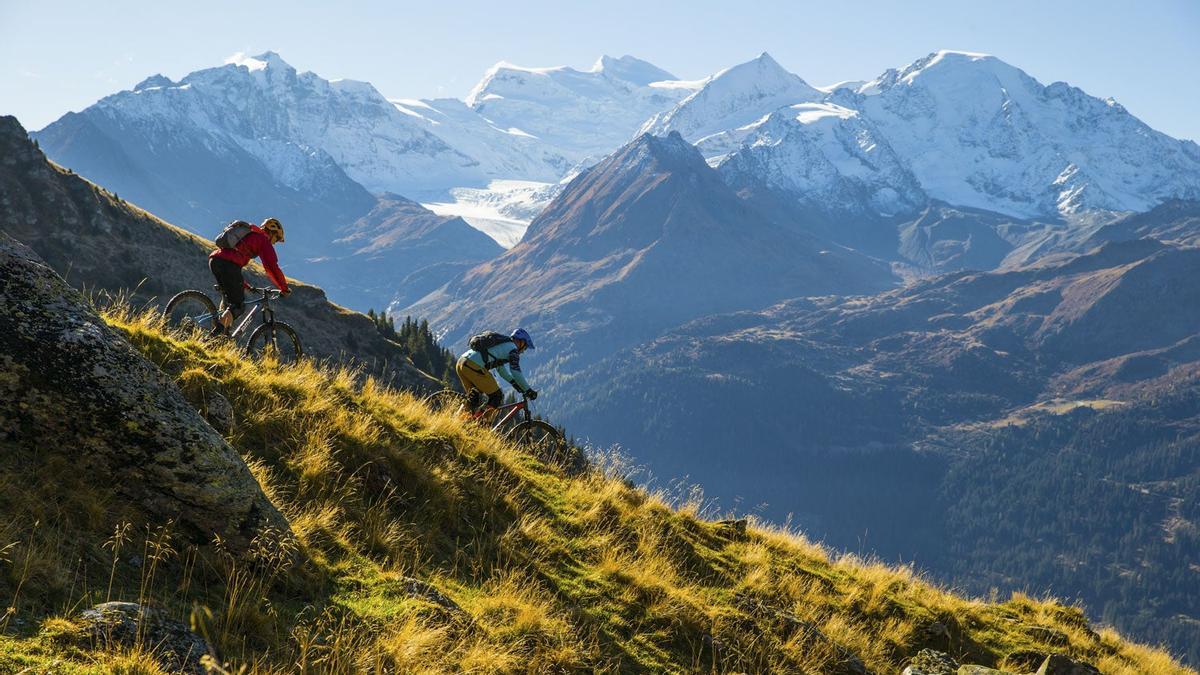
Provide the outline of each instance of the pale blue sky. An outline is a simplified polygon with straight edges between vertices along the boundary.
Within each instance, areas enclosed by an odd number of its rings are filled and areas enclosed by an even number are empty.
[[[990,3],[971,0],[820,2],[793,1],[747,2],[611,0],[601,3],[531,1],[359,2],[173,2],[0,0],[0,114],[15,114],[31,130],[157,72],[176,79],[193,70],[220,64],[232,53],[276,50],[295,67],[327,77],[369,80],[388,97],[464,96],[489,66],[500,59],[531,66],[568,65],[586,69],[600,54],[639,56],[683,78],[699,78],[767,51],[786,67],[815,85],[868,78],[942,48],[992,53],[1047,83],[1062,79],[1100,97],[1112,96],[1156,129],[1178,137],[1200,139],[1200,0],[1011,0]]]

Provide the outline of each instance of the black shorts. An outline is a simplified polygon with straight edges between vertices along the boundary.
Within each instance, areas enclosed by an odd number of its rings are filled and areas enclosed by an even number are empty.
[[[222,258],[209,258],[210,269],[220,288],[227,307],[231,309],[235,318],[242,314],[245,296],[242,268],[235,263]]]

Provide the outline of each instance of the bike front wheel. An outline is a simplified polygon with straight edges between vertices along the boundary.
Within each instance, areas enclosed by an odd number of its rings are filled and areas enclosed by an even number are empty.
[[[561,435],[552,425],[540,420],[521,421],[505,434],[506,438],[531,454],[545,461],[550,461],[558,458],[565,443]]]
[[[215,324],[217,312],[217,308],[207,294],[197,290],[185,290],[172,297],[164,309],[164,319],[167,327],[182,331],[201,330],[211,330]]]
[[[291,364],[299,360],[303,354],[299,338],[295,330],[285,322],[272,321],[258,325],[251,334],[247,346],[247,351],[251,356],[260,357],[271,356],[283,364]]]

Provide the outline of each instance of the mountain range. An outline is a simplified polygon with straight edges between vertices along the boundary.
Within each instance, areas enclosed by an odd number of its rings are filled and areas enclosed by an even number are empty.
[[[357,256],[328,250],[362,217],[380,218],[393,194],[428,204],[440,215],[459,216],[509,248],[573,176],[642,134],[680,133],[717,169],[725,183],[784,225],[792,224],[891,263],[903,277],[978,266],[991,267],[1051,251],[1064,232],[1095,215],[1147,210],[1164,199],[1200,197],[1200,147],[1153,131],[1112,100],[1099,100],[1061,82],[1045,86],[1014,66],[987,55],[941,51],[867,81],[817,89],[765,54],[699,81],[685,81],[636,57],[601,57],[590,69],[522,67],[502,62],[489,69],[464,100],[387,98],[368,83],[300,73],[275,53],[235,57],[220,67],[195,71],[176,82],[158,74],[35,133],[50,157],[188,229],[208,235],[229,219],[274,214],[289,224],[303,274],[321,276],[338,299],[358,308],[408,303],[464,260],[482,262],[501,253],[476,239],[462,247],[473,252],[444,258],[438,246],[415,247],[387,278],[342,284],[358,275],[329,270]],[[389,294],[388,287],[417,272],[424,285]],[[406,207],[385,218],[399,227],[418,212]]]

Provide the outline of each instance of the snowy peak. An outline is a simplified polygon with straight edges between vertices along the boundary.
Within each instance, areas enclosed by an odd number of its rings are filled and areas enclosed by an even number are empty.
[[[133,91],[140,91],[148,89],[174,86],[174,82],[161,74],[155,74],[145,79],[133,87]]]
[[[915,211],[927,200],[918,183],[883,137],[856,111],[829,102],[798,104],[778,109],[758,122],[740,130],[743,143],[721,162],[719,170],[724,180],[736,189],[764,187],[785,195],[788,202],[797,206],[839,216],[880,215],[888,216]]]
[[[225,63],[245,68],[250,72],[264,71],[270,69],[295,72],[294,68],[283,59],[277,52],[267,51],[255,56],[247,56],[240,51],[226,59]]]
[[[1200,154],[1195,146],[1156,132],[1113,102],[1102,101],[1062,82],[1046,87],[1020,69],[990,55],[943,50],[931,54],[903,68],[890,70],[849,95],[845,90],[834,91],[829,98],[860,111],[875,126],[907,164],[929,196],[959,206],[978,208],[1024,218],[1065,215],[1087,210],[1138,211],[1149,209],[1164,198],[1200,195]]]
[[[491,67],[465,100],[468,105],[497,128],[521,131],[546,143],[552,151],[574,162],[593,161],[623,145],[646,119],[672,106],[694,90],[690,84],[672,80],[670,74],[644,61],[627,56],[618,59],[604,56],[590,70],[582,71],[571,67],[533,68],[502,62]]]
[[[311,72],[299,73],[276,52],[270,51],[253,56],[234,54],[224,65],[195,71],[173,86],[150,86],[109,96],[88,110],[127,133],[153,143],[161,148],[186,144],[209,148],[233,146],[257,159],[276,182],[294,190],[312,191],[334,167],[370,191],[414,192],[425,189],[443,189],[448,185],[487,184],[486,167],[431,133],[425,125],[396,109],[371,84],[350,80],[328,81]],[[161,85],[167,80],[152,78],[143,84]]]
[[[604,164],[621,166],[626,170],[636,166],[652,166],[654,171],[686,171],[691,170],[704,171],[708,168],[696,147],[684,140],[678,132],[671,132],[665,136],[656,136],[644,133],[629,144],[612,155]]]
[[[858,86],[857,93],[868,96],[876,95],[896,87],[908,87],[921,86],[949,90],[990,88],[1023,89],[1036,84],[1035,80],[1019,69],[991,55],[970,52],[942,50],[930,54],[900,69],[890,69],[877,78]]]
[[[645,86],[655,82],[679,80],[674,75],[646,61],[627,55],[615,58],[604,54],[593,66],[590,72],[600,73],[641,86]]]
[[[708,79],[701,89],[684,100],[672,110],[657,116],[646,123],[642,131],[661,135],[671,131],[678,131],[686,139],[693,142],[699,141],[708,136],[752,123],[780,107],[797,103],[822,100],[824,94],[806,83],[803,79],[785,69],[768,54],[764,52],[755,59],[722,71]]]

